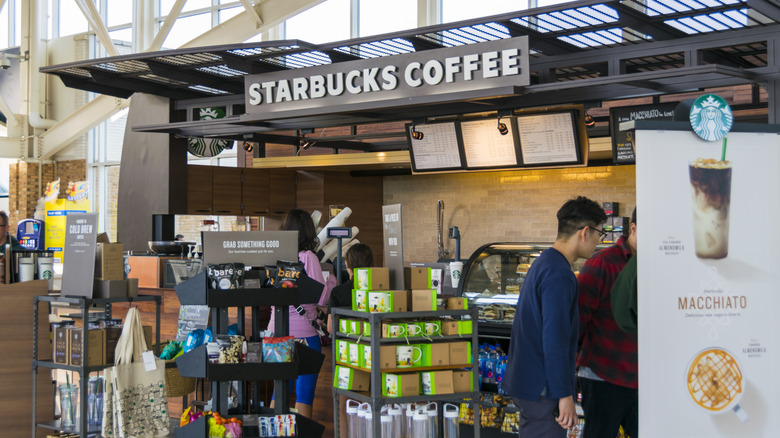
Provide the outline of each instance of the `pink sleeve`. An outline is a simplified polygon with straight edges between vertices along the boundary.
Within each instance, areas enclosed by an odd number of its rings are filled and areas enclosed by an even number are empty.
[[[336,284],[336,280],[334,275],[330,275],[327,282],[324,279],[323,272],[319,261],[314,253],[310,251],[299,252],[299,261],[303,263],[306,274],[311,278],[319,282],[324,284],[324,288],[318,304],[320,306],[325,305],[329,300],[331,291]]]

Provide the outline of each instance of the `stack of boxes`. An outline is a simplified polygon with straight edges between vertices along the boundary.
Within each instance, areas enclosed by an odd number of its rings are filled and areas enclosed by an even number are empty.
[[[122,325],[111,325],[100,328],[89,328],[85,339],[83,327],[78,327],[71,324],[59,323],[53,327],[54,346],[53,359],[55,363],[65,365],[82,366],[114,365],[114,353],[118,339],[121,334]],[[146,343],[150,349],[152,345],[152,326],[144,326],[143,330]],[[86,342],[88,357],[85,358],[83,353]]]
[[[335,350],[337,366],[335,371],[334,386],[352,391],[367,391],[369,387],[370,373],[373,363],[378,363],[382,370],[383,396],[394,397],[423,394],[428,395],[470,392],[474,389],[472,371],[456,369],[472,367],[471,341],[414,343],[414,339],[422,339],[445,335],[471,335],[473,331],[473,320],[421,318],[419,319],[389,320],[382,323],[380,338],[407,338],[407,344],[381,345],[378,361],[372,361],[370,345],[343,339],[336,340]],[[354,271],[355,285],[352,310],[373,313],[415,312],[434,311],[442,308],[438,301],[436,284],[440,283],[439,275],[432,268],[407,268],[407,290],[386,290],[389,283],[389,270],[385,268],[361,268]],[[370,326],[367,320],[339,319],[339,332],[360,336],[370,336]],[[445,309],[467,309],[467,299],[451,297],[441,302]],[[439,370],[428,370],[433,367],[454,368]],[[426,368],[421,373],[414,368]]]

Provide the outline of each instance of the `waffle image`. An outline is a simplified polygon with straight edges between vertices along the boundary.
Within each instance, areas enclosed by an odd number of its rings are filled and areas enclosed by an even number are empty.
[[[717,348],[709,348],[699,353],[692,361],[687,372],[687,387],[690,395],[696,404],[714,413],[720,412],[730,407],[733,402],[737,401],[743,390],[743,376],[735,358],[727,351]]]

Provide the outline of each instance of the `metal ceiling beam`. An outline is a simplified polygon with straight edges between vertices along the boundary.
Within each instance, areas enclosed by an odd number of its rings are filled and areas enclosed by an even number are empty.
[[[97,84],[108,86],[118,86],[138,92],[147,93],[174,99],[184,99],[198,97],[203,97],[207,93],[200,93],[196,91],[180,88],[172,84],[160,83],[159,84],[148,81],[126,76],[117,76],[95,69],[89,69],[91,75]]]
[[[608,4],[617,10],[620,15],[619,22],[622,27],[628,27],[652,36],[652,39],[660,41],[686,37],[685,33],[665,24],[661,21],[649,20],[648,16],[625,4],[618,2],[612,2]],[[669,17],[663,16],[661,20],[667,19]]]
[[[266,0],[253,6],[258,16],[263,18],[264,24],[255,27],[252,16],[245,11],[206,32],[183,45],[182,48],[191,47],[207,46],[219,44],[223,44],[225,41],[242,42],[260,33],[281,23],[287,19],[300,13],[324,1],[325,0]]]
[[[59,76],[65,86],[67,87],[79,89],[120,98],[128,98],[132,95],[133,91],[122,88],[113,87],[109,85],[98,84],[88,79],[84,79],[63,74],[59,74]]]
[[[39,136],[39,141],[41,153],[40,159],[50,159],[76,139],[121,110],[129,106],[129,100],[116,98],[108,96],[99,96],[68,117],[60,121],[51,128]]]
[[[186,70],[174,67],[154,61],[147,61],[146,63],[150,70],[157,76],[168,77],[186,82],[201,84],[209,87],[226,91],[233,94],[242,94],[244,91],[244,82],[241,76],[238,81],[225,77],[218,77],[193,70]]]
[[[84,16],[92,27],[101,43],[106,51],[111,56],[117,56],[119,54],[110,37],[107,29],[93,1],[81,0],[75,0],[78,6],[81,10]]]
[[[155,51],[160,50],[165,40],[168,36],[173,25],[180,15],[186,0],[176,0],[165,20],[152,41],[146,51]]]
[[[748,7],[754,9],[763,15],[775,21],[780,21],[780,6],[777,1],[769,0],[748,0],[747,3]]]
[[[22,138],[16,137],[0,137],[0,158],[17,159],[24,158],[26,154],[23,153],[26,141]]]
[[[258,27],[263,24],[263,20],[261,18],[255,10],[250,0],[239,0],[244,7],[246,12],[248,13],[255,23],[256,27]]]

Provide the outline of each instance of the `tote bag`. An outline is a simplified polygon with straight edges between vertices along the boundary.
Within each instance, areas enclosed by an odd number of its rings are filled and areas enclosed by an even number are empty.
[[[142,353],[147,350],[139,313],[136,308],[131,307],[127,313],[126,320],[115,350],[115,365],[104,370],[106,384],[105,388],[102,436],[110,438],[138,438],[164,436],[168,435],[170,426],[164,374],[166,365],[163,360],[155,358],[155,370],[147,371],[142,359]]]

